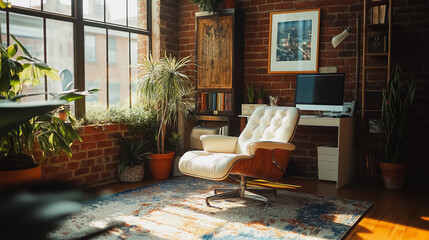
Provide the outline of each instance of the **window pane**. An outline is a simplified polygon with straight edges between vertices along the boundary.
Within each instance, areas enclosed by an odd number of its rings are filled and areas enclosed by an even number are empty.
[[[6,13],[4,11],[0,11],[0,29],[1,27],[0,43],[1,43],[3,47],[7,47],[7,38],[6,33],[7,35],[6,22]]]
[[[129,0],[128,3],[128,25],[134,27],[138,27],[143,29],[147,29],[147,1],[145,0]]]
[[[71,23],[54,20],[46,19],[46,29],[47,62],[49,66],[58,70],[62,79],[62,81],[53,80],[48,78],[48,92],[58,92],[67,90],[74,89],[73,83],[74,65],[73,36],[73,24]]]
[[[41,4],[40,6],[41,1],[39,0],[11,0],[9,1],[12,5],[13,6],[18,6],[32,8],[36,9],[41,10]]]
[[[97,35],[88,33],[89,34],[85,34],[84,41],[85,39],[84,45],[85,43],[85,62],[89,62],[93,63],[97,62],[97,51],[96,40],[96,36]]]
[[[106,22],[114,23],[124,25],[126,25],[126,1],[108,0],[106,0]]]
[[[71,0],[59,0],[55,1],[49,0],[51,1],[45,0],[43,0],[43,9],[44,11],[48,11],[58,13],[69,15],[71,15]]]
[[[136,90],[137,90],[136,81],[135,79],[137,74],[137,65],[142,63],[144,59],[144,57],[148,55],[148,46],[149,40],[148,36],[137,34],[131,34],[131,71],[131,79],[133,80],[131,86],[131,94],[132,106],[134,106],[138,101]]]
[[[95,62],[85,61],[85,89],[91,89],[96,88],[100,90],[100,91],[91,95],[86,97],[86,105],[90,104],[92,105],[98,102],[103,107],[107,109],[107,104],[106,67],[106,37],[105,30],[100,28],[91,27],[85,26],[84,30],[85,32],[85,39],[87,39],[87,36],[92,36],[95,40],[95,52],[97,61]],[[87,48],[85,40],[85,50]]]
[[[87,0],[83,1],[83,17],[87,19],[97,20],[100,21],[104,21],[104,0]]]
[[[9,17],[10,29],[10,33],[14,35],[34,57],[36,57],[42,60],[44,59],[44,52],[43,29],[43,20],[40,18],[27,16],[19,14],[10,13]],[[44,78],[40,78],[41,83],[35,86],[29,85],[24,87],[23,91],[24,93],[39,92],[45,92]],[[41,95],[40,96],[30,97],[24,98],[23,101],[43,100],[45,96]],[[22,49],[21,51],[20,49],[16,56],[23,55]],[[11,37],[11,43],[15,42]]]
[[[109,106],[114,105],[124,105],[129,106],[130,102],[129,89],[129,54],[129,37],[128,39],[129,33],[125,32],[109,30],[108,33],[109,35]],[[113,51],[111,51],[110,46],[111,43],[114,43],[116,50],[112,56]],[[114,60],[115,64],[110,64]]]
[[[111,35],[111,32],[113,31],[109,31],[108,46],[108,60],[109,64],[116,64],[117,62],[117,37]],[[128,35],[127,33],[126,35]],[[128,42],[127,43],[128,45]]]

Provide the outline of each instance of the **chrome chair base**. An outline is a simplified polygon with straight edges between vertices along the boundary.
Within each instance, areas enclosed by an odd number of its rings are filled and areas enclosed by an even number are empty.
[[[266,206],[271,206],[270,199],[262,194],[272,193],[277,198],[277,189],[265,188],[248,188],[243,176],[241,176],[240,183],[240,188],[222,189],[215,189],[214,192],[215,195],[206,198],[206,202],[207,206],[211,206],[209,200],[231,199],[236,198],[247,198],[264,202],[266,203]]]

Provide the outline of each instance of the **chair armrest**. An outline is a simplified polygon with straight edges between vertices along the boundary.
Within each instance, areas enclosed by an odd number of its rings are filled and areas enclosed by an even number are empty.
[[[234,137],[221,135],[203,135],[199,137],[201,139],[204,151],[209,152],[231,153],[235,153],[236,145],[237,145],[238,137]]]
[[[261,148],[270,150],[277,149],[281,149],[291,151],[295,150],[295,145],[294,145],[290,143],[277,142],[265,141],[261,141],[257,142],[253,142],[247,145],[247,149],[248,153],[254,155],[257,149]]]

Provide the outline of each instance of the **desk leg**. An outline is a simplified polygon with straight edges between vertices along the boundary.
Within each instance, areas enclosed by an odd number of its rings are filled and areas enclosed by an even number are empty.
[[[240,117],[240,133],[243,131],[247,123],[247,117]]]

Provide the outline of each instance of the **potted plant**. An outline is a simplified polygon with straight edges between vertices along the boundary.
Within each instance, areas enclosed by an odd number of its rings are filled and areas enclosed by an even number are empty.
[[[199,10],[202,11],[214,12],[220,9],[221,9],[222,3],[225,1],[223,0],[192,0],[193,3],[199,5]]]
[[[264,89],[262,88],[260,89],[258,89],[256,90],[257,94],[257,100],[258,104],[263,104],[266,97],[266,93]]]
[[[144,177],[144,161],[149,157],[149,152],[147,151],[146,142],[139,142],[135,140],[129,140],[120,136],[118,141],[120,146],[120,150],[123,155],[123,159],[121,159],[118,163],[119,179],[124,182],[136,182],[141,181]]]
[[[55,80],[61,80],[58,75],[58,71],[51,68],[42,61],[32,56],[22,44],[13,36],[11,37],[16,41],[6,49],[0,45],[1,61],[0,93],[2,116],[2,129],[0,133],[0,185],[5,185],[17,182],[41,178],[41,168],[39,164],[35,162],[33,149],[37,142],[43,157],[50,153],[57,154],[61,151],[70,156],[72,151],[70,147],[74,140],[81,140],[75,129],[70,125],[65,123],[49,111],[52,111],[71,100],[77,99],[83,96],[74,91],[58,94],[54,97],[61,99],[48,102],[38,102],[23,103],[17,102],[22,98],[28,96],[37,95],[35,94],[21,94],[24,84],[29,85],[29,84],[36,85],[40,83],[39,79],[46,75]],[[14,58],[19,48],[21,48],[25,55]],[[70,121],[76,120],[71,115]]]
[[[381,118],[383,123],[385,143],[385,157],[383,162],[380,162],[380,166],[385,187],[389,189],[399,189],[403,187],[403,185],[407,171],[408,165],[404,163],[402,153],[404,140],[406,136],[409,125],[409,114],[413,103],[415,90],[416,86],[414,81],[401,81],[401,70],[399,66],[396,66],[391,73],[387,88],[383,93],[383,97]]]
[[[183,70],[189,66],[190,56],[181,59],[177,59],[169,55],[155,61],[151,55],[145,59],[144,63],[140,65],[138,72],[138,92],[142,102],[151,108],[156,110],[157,114],[158,131],[156,137],[157,142],[156,153],[150,155],[149,165],[152,175],[156,179],[167,179],[170,173],[175,153],[172,151],[165,151],[165,143],[167,127],[177,122],[179,111],[185,117],[189,111],[194,110],[194,100],[195,92],[191,82]]]
[[[256,108],[262,106],[266,106],[266,104],[259,104],[259,102],[258,100],[258,104],[254,104],[255,95],[256,93],[263,95],[261,94],[265,94],[265,92],[263,93],[259,91],[254,88],[253,84],[249,85],[248,84],[246,88],[247,90],[248,102],[250,103],[246,104],[242,104],[242,115],[245,116],[250,116]]]

